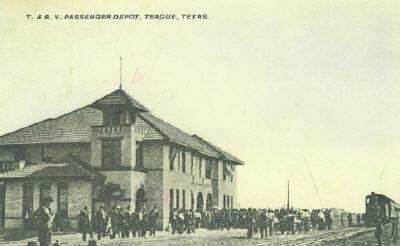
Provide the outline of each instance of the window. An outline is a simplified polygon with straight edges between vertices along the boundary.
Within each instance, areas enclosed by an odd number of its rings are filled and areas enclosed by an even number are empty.
[[[231,171],[231,165],[229,163],[225,162],[224,161],[223,168],[223,179],[224,181],[228,179],[228,180],[232,178],[230,177],[232,172]]]
[[[224,195],[223,198],[223,209],[226,209],[226,195]]]
[[[16,149],[15,156],[15,161],[27,160],[26,159],[26,148],[24,146],[20,146]]]
[[[110,121],[112,126],[120,125],[121,123],[121,118],[122,112],[120,111],[114,111],[116,112],[111,112],[110,115]]]
[[[177,171],[179,172],[181,169],[181,152],[178,148],[177,152],[178,154],[177,153],[178,157],[178,161],[177,159],[178,165]]]
[[[136,142],[136,167],[140,167],[140,168],[144,167],[143,158],[143,144],[139,142]]]
[[[102,151],[101,149],[102,155],[102,166],[105,167],[109,167],[120,166],[121,164],[121,140],[119,139],[104,139],[101,141],[102,147]]]
[[[233,196],[230,196],[231,201],[230,205],[231,203],[231,208],[233,209],[234,208],[233,205]]]
[[[226,196],[227,200],[227,208],[229,211],[230,207],[230,196],[228,196],[230,195]]]
[[[174,210],[173,209],[174,197],[174,190],[172,189],[170,189],[170,211]]]
[[[203,158],[199,157],[199,177],[203,176],[202,175],[202,159]]]
[[[211,179],[211,174],[212,168],[211,163],[208,159],[206,162],[206,166],[205,177],[207,179]]]
[[[51,184],[47,183],[45,183],[41,185],[40,190],[40,206],[44,205],[43,204],[43,199],[47,197],[51,197]]]
[[[176,208],[179,209],[179,189],[177,189],[176,192]]]
[[[182,155],[182,172],[185,173],[186,173],[186,155],[185,150],[183,150]]]
[[[191,173],[193,176],[194,170],[194,154],[192,151],[191,156]]]
[[[33,202],[34,188],[33,184],[27,183],[23,185],[23,202],[22,207],[23,205],[22,216],[24,218],[30,218],[33,212]]]
[[[169,154],[169,162],[170,170],[173,171],[174,169],[174,162],[176,157],[178,153],[179,152],[177,148],[171,145],[170,147]]]
[[[59,215],[68,216],[68,183],[59,183],[57,189],[58,187],[57,205],[57,211],[61,214]]]
[[[182,190],[182,208],[185,209],[186,209],[186,199],[185,201],[186,197],[185,190]]]
[[[46,162],[50,162],[54,160],[53,158],[54,152],[54,146],[50,145],[44,145],[42,149],[42,161]]]

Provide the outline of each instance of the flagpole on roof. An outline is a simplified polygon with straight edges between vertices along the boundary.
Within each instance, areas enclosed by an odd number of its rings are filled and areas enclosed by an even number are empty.
[[[122,57],[120,57],[120,84],[119,88],[121,91],[122,87]]]

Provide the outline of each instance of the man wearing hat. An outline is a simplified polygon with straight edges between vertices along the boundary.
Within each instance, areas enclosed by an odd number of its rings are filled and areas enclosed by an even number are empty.
[[[82,235],[82,240],[85,241],[86,241],[86,235],[89,234],[90,238],[93,239],[92,232],[91,228],[90,221],[89,211],[87,206],[85,206],[83,210],[81,210],[79,215],[78,218],[78,228]]]
[[[96,213],[96,221],[97,239],[99,240],[106,235],[106,230],[108,222],[109,215],[107,213],[105,209],[105,205],[103,204],[102,204],[99,209]]]
[[[54,213],[51,210],[50,205],[53,201],[54,200],[50,197],[45,197],[42,201],[42,205],[33,215],[37,222],[38,238],[38,240],[40,244],[40,246],[49,246],[51,242],[51,230],[53,222],[54,217]]]

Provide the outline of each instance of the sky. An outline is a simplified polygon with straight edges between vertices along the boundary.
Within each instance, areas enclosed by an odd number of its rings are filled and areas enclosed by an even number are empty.
[[[400,81],[400,1],[394,1],[229,1],[112,1],[76,1],[45,3],[38,1],[0,1],[0,135],[51,117],[55,117],[89,104],[119,87],[119,56],[123,57],[121,75],[124,89],[157,116],[189,133],[199,135],[242,159],[246,164],[238,168],[238,203],[244,207],[282,207],[286,202],[287,179],[290,180],[291,194],[290,203],[295,207],[335,207],[357,212],[363,212],[365,196],[373,191],[385,194],[400,203]],[[104,14],[110,14],[192,14],[207,14],[207,20],[81,20],[27,20],[26,15],[51,14]]]

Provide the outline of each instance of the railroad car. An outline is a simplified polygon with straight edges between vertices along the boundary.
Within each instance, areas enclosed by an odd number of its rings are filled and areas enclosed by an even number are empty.
[[[379,211],[381,216],[381,220],[383,224],[390,223],[392,219],[397,218],[400,214],[400,205],[385,195],[379,194],[372,192],[371,194],[366,196],[365,202],[366,206],[365,219],[365,223],[367,227],[371,227],[375,226],[377,216]]]

